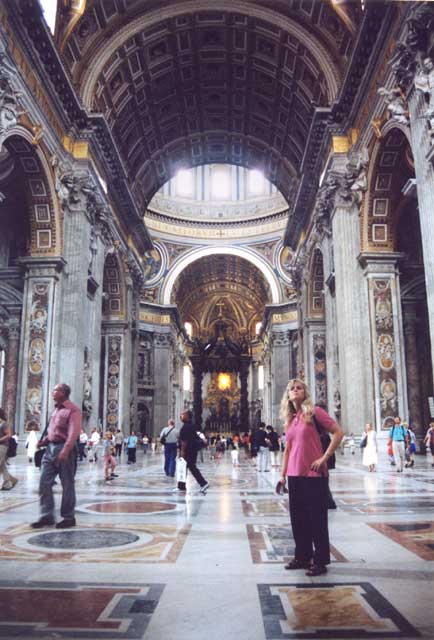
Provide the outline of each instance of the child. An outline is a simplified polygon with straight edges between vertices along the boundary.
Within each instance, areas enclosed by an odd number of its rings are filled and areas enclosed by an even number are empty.
[[[238,442],[233,441],[232,445],[231,446],[231,453],[232,465],[235,467],[239,466],[239,453]]]
[[[104,438],[103,445],[104,469],[105,477],[105,481],[109,481],[114,478],[118,477],[114,472],[116,466],[115,451],[115,447],[113,444],[113,434],[109,431],[107,431]]]

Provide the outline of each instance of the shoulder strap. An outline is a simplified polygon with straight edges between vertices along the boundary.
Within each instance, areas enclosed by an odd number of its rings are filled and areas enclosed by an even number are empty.
[[[176,425],[172,426],[170,430],[165,434],[165,437],[167,437],[175,427],[175,426]]]
[[[51,419],[51,415],[50,417],[47,421],[45,428],[40,437],[40,440],[42,440],[46,435],[48,431],[49,424]]]
[[[312,416],[312,421],[320,437],[323,432],[324,431],[318,422],[314,414]]]

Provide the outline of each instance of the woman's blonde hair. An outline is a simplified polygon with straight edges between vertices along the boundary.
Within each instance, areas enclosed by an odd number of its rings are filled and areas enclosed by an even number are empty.
[[[289,389],[295,384],[304,386],[304,400],[301,407],[304,422],[311,422],[315,409],[308,387],[303,380],[295,378],[290,380],[287,385],[281,401],[280,410],[280,417],[286,426],[290,424],[295,415],[297,410],[293,403],[289,400],[288,393]]]

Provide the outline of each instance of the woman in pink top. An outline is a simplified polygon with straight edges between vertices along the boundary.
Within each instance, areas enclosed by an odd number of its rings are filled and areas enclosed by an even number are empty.
[[[328,476],[327,461],[337,448],[343,437],[343,432],[336,422],[320,407],[314,406],[308,388],[302,380],[292,379],[288,384],[281,402],[281,417],[286,423],[286,444],[282,462],[282,483],[288,478],[289,501],[291,525],[295,542],[295,558],[284,567],[288,569],[307,569],[306,576],[317,576],[327,572],[326,565],[330,563],[327,502],[328,486]],[[323,453],[318,428],[330,432],[332,438],[327,450]]]

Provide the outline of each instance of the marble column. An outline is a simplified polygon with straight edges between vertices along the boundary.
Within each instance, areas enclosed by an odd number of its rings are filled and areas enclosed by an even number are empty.
[[[154,333],[154,386],[155,390],[154,401],[154,413],[153,436],[160,433],[162,428],[167,425],[169,417],[169,411],[171,394],[170,383],[170,365],[172,337],[170,332],[162,332]]]
[[[315,403],[327,409],[327,377],[326,354],[326,341],[325,324],[323,320],[306,321],[305,328],[307,351],[306,366],[307,364],[306,379]]]
[[[202,387],[203,372],[200,363],[193,362],[193,405],[194,421],[197,429],[202,429],[202,416],[203,410]]]
[[[271,368],[272,378],[271,420],[270,423],[274,428],[280,428],[281,424],[281,420],[279,416],[281,400],[290,376],[290,336],[289,329],[283,329],[273,331],[272,336]]]
[[[90,318],[86,342],[89,354],[89,360],[92,378],[91,393],[91,411],[88,418],[88,426],[98,426],[100,395],[100,375],[102,311],[103,278],[104,268],[105,252],[106,246],[103,240],[99,226],[95,226],[94,253],[94,258],[92,262],[92,272],[89,277],[94,285],[95,289],[93,296],[89,303],[91,305]]]
[[[337,318],[337,330],[339,350],[339,364],[341,387],[341,421],[344,432],[361,433],[365,422],[372,421],[373,412],[372,401],[372,367],[369,349],[369,330],[367,293],[363,280],[362,271],[357,259],[360,252],[360,240],[359,211],[356,205],[346,205],[338,202],[333,213],[332,226],[335,271]]]
[[[104,430],[108,428],[114,429],[121,428],[128,434],[129,428],[129,424],[124,424],[121,401],[121,388],[125,367],[125,350],[124,345],[125,323],[108,321],[103,324],[103,330],[106,335],[106,350],[105,375],[106,379],[105,386],[104,411],[104,418],[105,422],[103,425]]]
[[[81,407],[83,399],[83,386],[84,352],[86,345],[87,325],[87,317],[83,310],[83,303],[87,298],[88,267],[90,254],[90,246],[91,224],[86,214],[87,200],[81,196],[76,203],[64,207],[64,220],[63,235],[64,241],[63,254],[66,264],[62,280],[62,305],[59,320],[60,328],[57,345],[58,353],[58,379],[69,384],[71,388],[71,400]]]
[[[418,319],[417,314],[417,302],[403,302],[403,319],[404,335],[405,357],[407,380],[410,382],[407,387],[408,393],[409,421],[413,425],[418,440],[422,439],[425,432],[421,409],[423,400],[421,396],[421,384],[419,360],[417,345]]]
[[[327,238],[323,243],[321,247],[323,253],[325,286],[324,293],[325,323],[326,361],[327,377],[327,402],[328,412],[340,422],[340,405],[335,401],[340,395],[339,369],[338,358],[338,348],[335,291],[335,278],[331,240]]]
[[[19,365],[17,395],[20,400],[17,415],[17,430],[20,434],[30,427],[44,428],[51,405],[50,390],[58,380],[56,373],[60,329],[55,322],[59,314],[60,298],[59,292],[60,286],[59,280],[65,263],[62,258],[29,257],[19,259],[20,264],[25,268],[23,304],[21,324]]]
[[[14,426],[17,424],[15,419],[17,395],[18,373],[19,346],[20,336],[20,330],[19,321],[16,320],[8,324],[7,331],[7,345],[5,363],[4,394],[4,409],[7,417],[8,423]]]
[[[408,95],[408,104],[410,115],[411,144],[415,170],[419,213],[425,274],[431,348],[431,363],[434,370],[434,226],[433,222],[434,200],[434,146],[430,146],[430,137],[427,130],[427,121],[425,115],[427,107],[423,93],[413,87]]]
[[[250,363],[249,360],[242,360],[240,367],[240,419],[241,431],[249,431],[249,416],[248,393],[248,377],[249,367]]]
[[[407,390],[404,351],[398,265],[398,259],[403,255],[389,252],[381,254],[367,253],[359,255],[359,262],[363,266],[369,300],[370,343],[371,347],[372,373],[374,388],[375,410],[375,424],[378,432],[386,436],[389,428],[395,417],[399,415],[405,420],[408,415]],[[367,422],[374,422],[371,415],[367,417]]]

